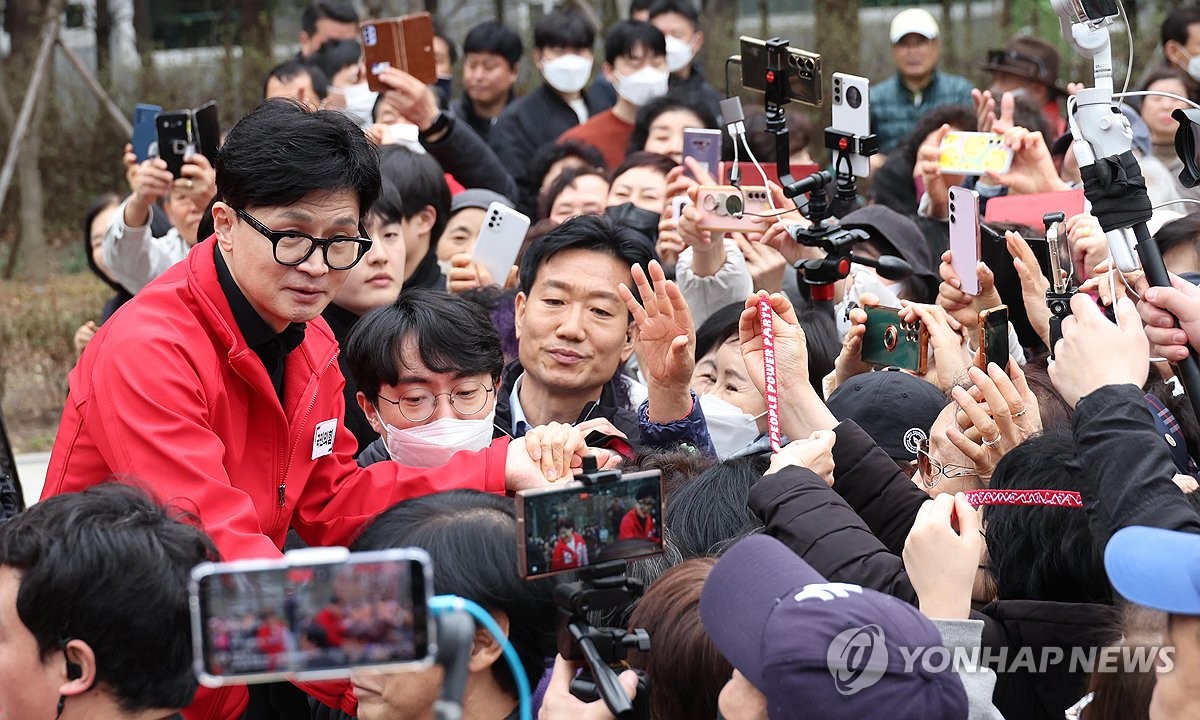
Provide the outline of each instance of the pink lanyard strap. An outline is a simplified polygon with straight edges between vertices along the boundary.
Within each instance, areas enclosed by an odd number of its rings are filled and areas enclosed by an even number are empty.
[[[779,452],[781,445],[781,438],[776,371],[775,341],[773,327],[773,310],[769,297],[759,296],[758,305],[763,338],[763,348],[765,387],[765,397],[767,412],[768,435],[772,452]]]
[[[974,507],[1001,505],[1012,506],[1041,506],[1075,508],[1083,508],[1083,503],[1079,492],[1071,491],[1000,489],[979,489],[965,492],[967,501]]]

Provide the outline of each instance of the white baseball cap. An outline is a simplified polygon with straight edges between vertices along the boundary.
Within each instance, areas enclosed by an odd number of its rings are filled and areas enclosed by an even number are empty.
[[[910,8],[899,13],[892,21],[890,28],[890,38],[893,45],[899,42],[906,34],[917,34],[931,40],[939,38],[939,25],[933,16],[926,10],[919,8]]]

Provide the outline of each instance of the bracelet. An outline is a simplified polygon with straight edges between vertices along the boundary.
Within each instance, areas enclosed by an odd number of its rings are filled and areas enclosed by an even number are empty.
[[[429,128],[420,132],[418,136],[420,140],[424,141],[433,136],[440,134],[449,127],[451,120],[451,115],[444,110],[440,110]]]

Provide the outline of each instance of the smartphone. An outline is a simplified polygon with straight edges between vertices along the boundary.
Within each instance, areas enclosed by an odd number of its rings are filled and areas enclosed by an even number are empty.
[[[491,274],[496,284],[503,285],[510,272],[525,238],[531,222],[529,217],[498,202],[492,202],[487,209],[484,222],[481,226],[474,245],[473,258],[475,262],[483,264]]]
[[[792,47],[788,48],[786,54],[767,46],[766,40],[742,36],[740,40],[740,54],[743,86],[748,89],[766,92],[768,68],[786,69],[788,73],[787,99],[815,107],[821,106],[823,99],[821,79],[821,58],[819,54]]]
[[[971,295],[979,295],[980,285],[977,274],[977,267],[981,257],[981,236],[979,212],[979,196],[976,191],[953,185],[949,190],[949,235],[953,269],[960,279],[962,291]]]
[[[592,485],[573,484],[564,487],[521,491],[517,493],[518,557],[522,577],[533,579],[577,570],[601,563],[653,556],[661,553],[663,548],[662,521],[664,514],[661,470],[626,473],[619,480]]]
[[[692,157],[710,176],[717,177],[722,147],[722,134],[720,130],[701,128],[685,128],[683,132],[683,147],[682,154],[683,158]],[[684,162],[684,175],[691,178],[696,179]]]
[[[220,142],[220,122],[216,100],[210,100],[192,111],[194,126],[194,133],[196,144],[196,151],[202,153],[208,160],[212,168],[216,166]]]
[[[966,175],[982,175],[987,172],[1004,173],[1008,171],[1012,163],[1013,151],[1004,144],[1002,136],[992,133],[986,133],[959,131],[951,131],[944,137],[940,147],[938,167],[941,172]]]
[[[976,365],[985,370],[989,362],[994,362],[1002,368],[1007,368],[1009,353],[1008,308],[1005,304],[979,312],[978,341],[978,352],[975,359]]]
[[[157,154],[157,136],[156,119],[162,110],[161,106],[138,103],[135,107],[133,117],[133,128],[131,142],[138,164]]]
[[[768,189],[764,186],[748,186],[736,187],[729,185],[699,186],[696,203],[702,214],[699,229],[717,232],[745,232],[762,231],[763,225],[755,221],[759,217],[774,217],[776,212],[771,208],[768,198]]]
[[[158,156],[164,160],[173,176],[179,178],[182,174],[182,167],[186,158],[196,150],[195,134],[192,113],[187,110],[159,112],[156,119],[158,150]]]
[[[432,585],[432,569],[429,556],[420,549],[396,549],[352,554],[344,548],[305,548],[278,558],[200,564],[192,570],[189,588],[195,671],[201,683],[207,687],[253,684],[288,679],[315,680],[348,677],[351,669],[366,667],[391,670],[431,664],[435,648],[433,625],[428,608]]]
[[[411,75],[427,85],[432,85],[437,81],[436,62],[433,46],[433,27],[431,15],[426,11],[393,18],[367,21],[360,24],[360,34],[367,73],[366,80],[371,91],[380,92],[389,89],[378,80],[379,74],[388,67],[394,67]]]
[[[929,345],[929,334],[922,322],[906,323],[901,321],[898,308],[868,306],[864,308],[867,315],[866,332],[862,341],[861,356],[864,361],[878,366],[895,367],[921,374],[926,373]]]
[[[832,75],[832,128],[836,131],[863,137],[871,135],[869,109],[869,79],[838,72]],[[870,172],[870,158],[853,152],[849,157],[850,168],[855,177],[866,178]],[[838,167],[839,151],[835,151],[834,168]]]

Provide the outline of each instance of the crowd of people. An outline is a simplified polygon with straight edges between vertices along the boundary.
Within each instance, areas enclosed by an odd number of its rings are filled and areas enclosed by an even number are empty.
[[[748,103],[739,152],[699,56],[705,40],[694,0],[633,0],[627,18],[601,30],[572,8],[553,8],[534,22],[530,49],[514,28],[488,20],[457,39],[435,29],[436,84],[387,67],[369,90],[353,2],[313,0],[303,14],[298,51],[263,78],[263,101],[228,129],[214,161],[194,153],[175,174],[163,159],[122,152],[127,185],[99,196],[83,218],[87,265],[115,294],[74,336],[78,352],[40,503],[0,523],[0,718],[23,720],[434,718],[446,671],[438,664],[384,674],[353,667],[347,681],[198,686],[188,596],[189,572],[201,562],[281,558],[296,547],[419,548],[430,557],[433,593],[467,597],[492,615],[504,638],[476,626],[461,701],[466,720],[515,719],[526,680],[542,720],[612,717],[603,700],[583,701],[570,690],[581,664],[560,654],[556,589],[621,541],[651,548],[625,568],[646,590],[603,622],[648,634],[651,646],[631,648],[620,687],[655,720],[819,718],[1183,719],[1200,717],[1200,423],[1173,367],[1200,347],[1200,194],[1180,181],[1173,111],[1200,99],[1200,7],[1178,6],[1162,22],[1160,59],[1139,63],[1137,89],[1171,94],[1122,104],[1172,285],[1150,288],[1141,272],[1121,273],[1110,259],[1105,229],[1078,197],[1083,182],[1064,102],[1089,78],[1064,77],[1055,45],[1028,35],[977,52],[972,68],[942,68],[939,22],[920,7],[898,11],[888,28],[896,72],[870,85],[870,126],[880,145],[853,200],[829,190],[836,227],[855,232],[857,258],[831,287],[805,282],[827,252],[801,240],[812,219],[764,177],[774,212],[750,218],[745,232],[714,231],[699,203],[701,189],[727,179],[685,152],[684,129],[720,130],[723,156],[776,165],[775,136]],[[380,642],[351,608],[334,592],[302,622],[282,608],[232,606],[208,628],[213,649],[228,663],[255,651],[281,664],[291,653],[334,664]],[[974,269],[950,253],[950,187],[974,189],[982,207],[1028,196],[1066,213],[1061,266],[1044,263],[1047,231],[1039,223],[995,221]],[[600,470],[659,471],[662,487],[615,501],[559,502],[531,526],[513,498],[522,491],[564,486],[594,461]],[[1013,155],[1006,170],[958,176],[939,169],[941,143],[951,131],[988,132]],[[866,362],[873,308],[891,308],[925,353],[916,371]],[[501,278],[475,256],[496,203],[531,219],[513,268]],[[793,106],[786,109],[792,167],[825,158],[812,124]],[[985,352],[982,319],[1005,305],[1008,355]],[[1059,328],[1047,306],[1047,288],[1067,276],[1078,289]],[[519,95],[519,77],[543,80]]]

